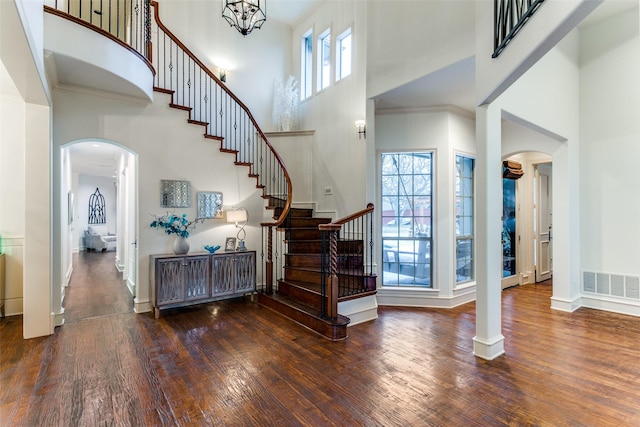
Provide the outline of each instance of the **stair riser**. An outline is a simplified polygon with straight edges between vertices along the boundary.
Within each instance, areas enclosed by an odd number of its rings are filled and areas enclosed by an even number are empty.
[[[321,264],[321,255],[317,254],[286,254],[286,265],[293,267],[305,267],[320,268]]]
[[[295,254],[320,254],[322,249],[322,243],[320,240],[308,241],[300,241],[288,240],[288,253]],[[363,251],[363,246],[362,242],[355,243],[350,241],[344,242],[338,242],[338,253],[361,254]]]
[[[293,269],[285,268],[285,280],[290,281],[298,281],[321,284],[321,273],[312,271],[305,270]]]
[[[318,293],[311,291],[307,289],[296,286],[280,280],[279,285],[279,294],[285,296],[295,299],[315,308],[319,311],[320,310],[323,299]]]
[[[347,323],[341,324],[329,324],[305,312],[270,298],[262,294],[259,294],[259,302],[263,305],[314,331],[331,340],[343,340],[347,338]]]
[[[321,268],[322,256],[318,254],[286,254],[286,265],[292,267],[300,267]],[[337,260],[338,264],[338,268],[351,269],[362,268],[363,264],[362,256],[357,255],[355,256],[341,256],[339,255]]]
[[[286,224],[291,228],[316,228],[320,225],[329,223],[331,220],[327,218],[310,218],[296,217],[292,217],[290,221]]]
[[[291,228],[287,233],[287,240],[319,240],[322,238],[322,234],[320,230],[316,228]]]

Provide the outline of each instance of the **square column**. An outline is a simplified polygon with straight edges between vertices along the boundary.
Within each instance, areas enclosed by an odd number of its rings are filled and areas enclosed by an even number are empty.
[[[474,355],[483,359],[492,360],[504,353],[504,337],[501,333],[501,298],[502,294],[501,283],[502,247],[501,241],[502,229],[501,219],[502,213],[501,135],[501,109],[493,104],[476,108],[476,142],[477,146],[476,175],[476,193],[477,197],[476,210],[476,274],[477,286],[476,309],[476,335],[473,339],[474,343]]]

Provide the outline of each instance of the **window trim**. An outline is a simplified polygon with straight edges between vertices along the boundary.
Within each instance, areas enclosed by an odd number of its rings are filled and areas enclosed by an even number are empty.
[[[300,66],[301,67],[300,74],[300,100],[303,101],[312,97],[314,92],[313,88],[314,64],[314,42],[313,35],[314,33],[313,28],[310,28],[302,34],[301,38],[300,53],[301,51]],[[310,52],[308,52],[308,48],[310,45]]]
[[[437,148],[421,148],[400,150],[389,148],[383,150],[378,150],[378,175],[377,179],[379,187],[378,195],[379,199],[379,206],[383,206],[382,200],[384,196],[382,181],[383,179],[383,156],[391,154],[430,154],[431,158],[430,180],[429,199],[430,197],[429,227],[430,231],[427,238],[404,237],[398,236],[397,240],[410,240],[414,242],[427,241],[429,246],[429,258],[428,267],[429,269],[428,284],[420,284],[415,282],[415,275],[413,283],[409,284],[403,283],[385,283],[384,276],[384,245],[385,237],[383,237],[383,217],[389,217],[384,215],[384,208],[376,218],[380,227],[379,235],[380,249],[380,262],[383,263],[380,287],[387,289],[402,290],[400,289],[422,292],[438,292],[438,287],[434,281],[437,276],[437,263],[433,261],[437,251],[436,244],[436,238],[437,230],[433,227],[436,222],[435,217],[437,210],[437,202],[436,198],[437,186]],[[419,256],[419,252],[415,252],[415,245],[414,247],[414,256]],[[416,263],[414,260],[414,268],[423,263]],[[413,170],[411,175],[416,175]],[[416,218],[415,213],[411,218]]]
[[[476,265],[475,261],[476,249],[476,218],[477,214],[476,207],[476,158],[475,154],[455,150],[453,160],[453,177],[454,183],[453,206],[454,217],[453,228],[454,245],[453,246],[453,265],[454,289],[460,289],[475,284],[476,278]],[[458,177],[457,162],[458,156],[473,160],[472,181],[472,219],[473,233],[469,235],[458,236],[456,229],[457,216],[457,203],[458,193],[456,183]],[[472,240],[471,249],[471,278],[468,280],[458,281],[457,268],[458,262],[457,245],[459,240]]]
[[[351,26],[346,29],[336,37],[335,48],[335,81],[337,82],[342,80],[350,76],[353,72],[353,30]],[[342,48],[342,43],[347,37],[350,38],[349,74],[342,74],[343,63]]]
[[[332,54],[333,44],[331,38],[332,34],[331,27],[328,27],[318,35],[316,44],[317,48],[317,64],[316,68],[317,72],[317,84],[316,91],[320,92],[327,89],[331,86],[333,68],[332,64],[333,52]],[[329,50],[328,54],[329,62],[329,69],[326,78],[326,83],[324,77],[323,55],[325,54],[324,41],[328,39],[329,45]]]

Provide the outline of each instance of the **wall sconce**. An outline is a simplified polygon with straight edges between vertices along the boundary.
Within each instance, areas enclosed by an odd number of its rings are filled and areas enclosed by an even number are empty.
[[[227,218],[227,223],[235,223],[236,228],[238,228],[240,223],[242,223],[239,230],[237,234],[237,238],[239,242],[238,251],[246,251],[246,247],[244,241],[246,237],[246,232],[244,228],[248,220],[248,214],[245,208],[233,208],[233,210],[226,212]]]
[[[363,139],[362,138],[366,139],[366,125],[365,120],[355,120],[355,125],[358,130],[359,139]]]
[[[226,82],[226,70],[221,68],[219,70],[219,77],[220,81],[225,82]]]

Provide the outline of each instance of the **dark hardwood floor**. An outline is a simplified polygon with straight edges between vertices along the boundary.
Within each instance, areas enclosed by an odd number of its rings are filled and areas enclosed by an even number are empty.
[[[227,301],[173,312],[156,321],[151,314],[134,315],[128,291],[113,266],[113,253],[81,253],[75,260],[75,268],[65,301],[67,322],[51,337],[23,340],[20,316],[0,319],[0,426],[179,426],[196,425],[263,426],[640,426],[640,322],[637,318],[584,309],[571,314],[550,310],[551,284],[529,285],[504,291],[503,332],[506,337],[506,355],[490,363],[472,356],[475,308],[471,303],[452,310],[380,307],[378,320],[349,328],[349,339],[333,343],[246,299]]]

